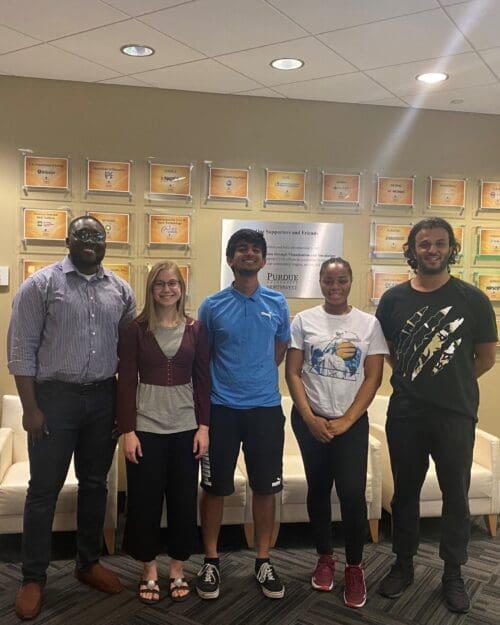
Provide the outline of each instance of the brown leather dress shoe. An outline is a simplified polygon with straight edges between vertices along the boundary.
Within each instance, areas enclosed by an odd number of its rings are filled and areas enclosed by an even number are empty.
[[[15,607],[16,615],[23,620],[28,620],[36,618],[41,611],[43,596],[43,585],[37,582],[29,582],[22,585],[16,594]]]
[[[75,569],[75,576],[79,581],[107,594],[115,594],[122,591],[123,587],[118,577],[111,571],[103,566],[99,563],[95,563],[84,569]]]

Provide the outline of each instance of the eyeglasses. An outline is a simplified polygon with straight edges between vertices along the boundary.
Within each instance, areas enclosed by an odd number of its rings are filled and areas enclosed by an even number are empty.
[[[104,242],[106,237],[104,233],[92,230],[86,229],[80,229],[72,232],[71,234],[78,240],[85,243],[89,242],[100,243]]]
[[[168,281],[158,280],[153,282],[152,285],[153,289],[162,289],[166,287],[173,289],[174,288],[178,288],[180,285],[180,281],[178,280],[173,279]]]

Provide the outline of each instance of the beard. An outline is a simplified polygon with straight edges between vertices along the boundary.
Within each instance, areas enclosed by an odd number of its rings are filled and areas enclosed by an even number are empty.
[[[433,266],[429,266],[422,262],[417,262],[417,273],[428,275],[436,275],[442,273],[444,269],[448,270],[448,264],[449,258],[445,258],[439,265]]]
[[[86,266],[92,266],[97,264],[101,264],[102,261],[104,257],[104,253],[99,251],[99,252],[96,251],[93,257],[94,258],[82,255],[78,257],[78,261],[81,265]]]
[[[100,265],[105,255],[105,251],[106,251],[104,246],[100,246],[100,248],[88,248],[93,250],[94,254],[87,254],[78,249],[71,249],[69,254],[72,261],[77,268],[77,269],[81,270],[94,267]]]

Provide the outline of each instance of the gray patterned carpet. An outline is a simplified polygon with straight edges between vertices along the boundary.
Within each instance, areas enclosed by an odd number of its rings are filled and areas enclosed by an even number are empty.
[[[289,525],[282,528],[272,560],[286,584],[286,598],[277,601],[264,598],[252,576],[254,560],[252,552],[243,548],[242,530],[236,527],[223,528],[222,543],[222,569],[223,583],[220,599],[213,601],[202,601],[194,595],[186,602],[173,604],[167,597],[154,607],[146,606],[136,600],[135,591],[141,568],[124,554],[103,558],[107,565],[119,574],[125,586],[125,591],[116,596],[109,597],[79,584],[73,577],[73,564],[71,558],[74,548],[74,534],[58,534],[54,541],[54,560],[50,567],[43,611],[36,621],[37,625],[315,625],[352,625],[360,623],[370,625],[498,625],[500,621],[500,538],[490,539],[481,518],[473,521],[469,562],[464,571],[467,585],[472,601],[472,608],[468,615],[453,615],[443,606],[440,594],[441,562],[437,556],[437,541],[439,534],[439,520],[422,520],[422,544],[416,561],[415,582],[400,599],[390,601],[379,596],[376,589],[392,560],[388,531],[389,523],[387,517],[383,522],[380,544],[375,545],[368,543],[365,550],[365,567],[369,600],[362,610],[353,610],[345,607],[342,600],[343,562],[341,528],[337,523],[333,525],[339,547],[337,551],[339,562],[336,573],[336,584],[332,593],[320,593],[311,589],[309,580],[316,558],[310,542],[308,525]],[[13,599],[20,581],[19,560],[20,536],[0,536],[0,625],[19,624],[13,610]],[[187,568],[188,577],[193,577],[203,557],[198,554],[193,557]],[[167,557],[160,556],[160,581],[166,586]]]

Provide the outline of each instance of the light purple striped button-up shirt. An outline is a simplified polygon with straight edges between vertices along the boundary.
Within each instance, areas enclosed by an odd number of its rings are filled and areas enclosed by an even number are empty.
[[[22,284],[13,301],[13,309],[8,334],[8,367],[11,375],[32,376],[38,381],[57,380],[65,382],[86,383],[107,379],[117,372],[117,347],[119,327],[131,321],[135,315],[135,299],[131,287],[123,280],[111,272],[101,267],[96,275],[88,280],[78,273],[68,255],[61,261],[39,270]]]

